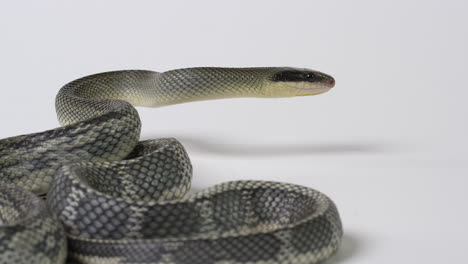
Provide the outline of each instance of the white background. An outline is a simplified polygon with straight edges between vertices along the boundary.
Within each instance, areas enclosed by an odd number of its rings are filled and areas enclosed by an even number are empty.
[[[139,109],[143,123],[143,138],[175,136],[185,144],[194,164],[194,189],[200,189],[220,182],[238,179],[258,179],[291,182],[317,188],[334,199],[341,213],[345,231],[343,247],[331,263],[463,263],[468,245],[467,181],[468,127],[466,123],[468,87],[468,10],[466,1],[218,1],[192,1],[8,1],[0,3],[0,138],[46,130],[57,126],[53,98],[62,85],[81,76],[98,72],[123,69],[146,69],[160,71],[193,66],[289,66],[313,68],[333,75],[338,85],[331,91],[320,96],[285,99],[240,99],[193,103],[157,109]]]

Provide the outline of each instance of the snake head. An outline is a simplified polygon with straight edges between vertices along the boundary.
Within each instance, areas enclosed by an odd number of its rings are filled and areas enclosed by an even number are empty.
[[[279,68],[270,79],[265,91],[267,96],[276,97],[304,96],[320,94],[326,92],[335,86],[335,81],[333,77],[324,73],[308,69],[290,68]]]

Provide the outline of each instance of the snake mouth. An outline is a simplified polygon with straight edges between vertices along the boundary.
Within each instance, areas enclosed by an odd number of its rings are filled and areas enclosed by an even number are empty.
[[[335,80],[332,78],[328,79],[327,79],[320,82],[313,82],[313,83],[305,81],[297,82],[290,82],[286,84],[289,87],[295,88],[299,91],[301,95],[315,95],[327,92],[328,91],[333,88],[335,84]]]

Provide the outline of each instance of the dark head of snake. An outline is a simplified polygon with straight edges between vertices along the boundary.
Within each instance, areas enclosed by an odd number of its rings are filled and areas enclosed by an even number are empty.
[[[320,94],[326,92],[335,86],[335,82],[334,78],[326,74],[316,71],[308,69],[291,68],[287,69],[278,69],[280,70],[272,75],[270,87],[266,88],[266,92],[273,95],[284,96],[303,96]]]

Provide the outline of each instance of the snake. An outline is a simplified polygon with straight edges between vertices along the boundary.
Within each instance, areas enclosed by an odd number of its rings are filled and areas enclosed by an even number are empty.
[[[193,168],[186,150],[178,140],[171,138],[140,141],[141,121],[135,106],[156,107],[213,99],[250,97],[269,98],[304,96],[320,94],[330,90],[336,83],[331,76],[321,72],[302,68],[282,67],[227,68],[217,67],[194,67],[158,72],[143,70],[126,70],[100,73],[76,79],[62,87],[56,97],[56,112],[61,126],[48,131],[0,139],[0,263],[91,263],[100,264],[123,263],[202,264],[303,264],[317,263],[328,259],[339,249],[343,235],[342,223],[336,205],[328,196],[312,188],[295,184],[271,181],[247,180],[225,182],[194,193],[189,192]]]

